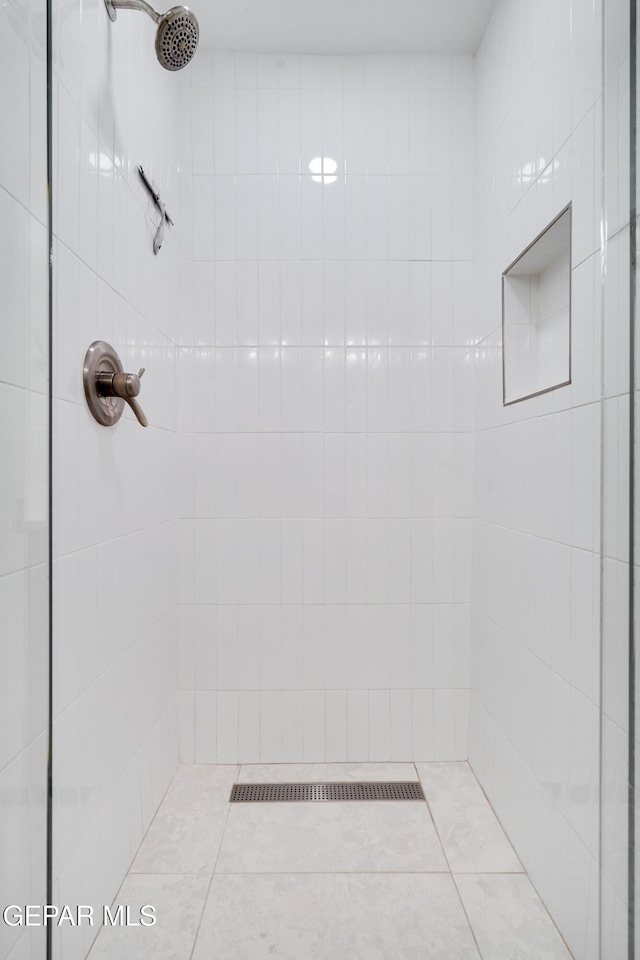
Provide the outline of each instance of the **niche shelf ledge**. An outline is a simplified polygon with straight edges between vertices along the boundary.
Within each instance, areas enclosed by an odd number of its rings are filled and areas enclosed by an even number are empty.
[[[571,381],[571,204],[569,204],[554,219],[502,273],[502,324],[503,402],[505,406],[569,385]]]

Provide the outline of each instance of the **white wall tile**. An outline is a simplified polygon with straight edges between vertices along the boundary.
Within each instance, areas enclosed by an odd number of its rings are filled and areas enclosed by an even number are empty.
[[[453,430],[475,431],[473,554],[473,585],[468,567],[459,566],[460,601],[473,595],[470,683],[474,689],[469,754],[473,766],[552,915],[576,956],[586,955],[591,854],[598,855],[592,827],[597,776],[591,767],[593,756],[592,715],[597,694],[588,678],[593,675],[593,628],[598,621],[597,599],[576,609],[577,582],[592,597],[599,593],[592,580],[600,493],[594,463],[599,461],[599,412],[592,402],[593,364],[600,364],[589,304],[596,302],[586,262],[599,246],[600,208],[595,179],[599,24],[593,8],[579,10],[564,0],[531,8],[499,2],[475,59],[477,140],[474,223],[467,216],[470,169],[454,172],[453,240],[456,253],[468,260],[471,240],[475,251],[475,331],[482,339],[471,374],[464,351],[454,354],[452,380],[455,396]],[[575,338],[575,384],[542,398],[503,409],[500,394],[501,379],[499,278],[506,265],[569,200],[573,202],[575,302],[583,321]],[[454,706],[459,730],[469,706],[461,689]],[[438,721],[451,707],[445,690],[436,706],[436,750]],[[456,537],[467,541],[466,519],[456,520]],[[462,323],[458,329],[468,343],[472,333]],[[448,375],[438,387],[450,390]]]
[[[212,211],[214,203],[214,179],[212,175],[194,177],[192,184],[193,209],[194,213],[193,222],[193,251],[195,260],[210,260],[214,258],[214,230],[215,218],[211,216],[202,216],[202,210]]]
[[[347,685],[347,608],[345,604],[332,604],[325,606],[325,683],[328,690],[338,690],[345,689]]]
[[[303,758],[305,762],[323,762],[326,758],[325,705],[325,695],[323,690],[313,690],[303,693],[304,727],[303,725],[304,742]]]
[[[367,630],[369,626],[368,607],[364,604],[350,604],[347,608],[347,683],[350,690],[366,689],[369,684],[369,675],[368,660],[366,654],[368,647],[368,639]]]
[[[216,694],[216,763],[235,763],[238,759],[238,693],[230,691],[221,691]]]
[[[328,58],[215,55],[209,69],[199,69],[193,106],[194,248],[194,336],[202,349],[190,358],[198,369],[192,394],[188,358],[182,356],[182,421],[197,431],[193,445],[195,526],[184,529],[185,551],[194,543],[196,599],[222,611],[214,618],[215,656],[201,639],[202,683],[216,684],[214,753],[292,760],[430,757],[437,749],[463,755],[464,699],[456,702],[455,683],[468,683],[469,629],[453,607],[448,608],[447,665],[434,671],[432,601],[469,600],[471,530],[452,521],[471,512],[471,444],[461,431],[471,431],[472,381],[452,347],[467,347],[473,330],[470,270],[458,272],[453,263],[472,256],[468,189],[471,168],[453,165],[458,150],[471,144],[471,63],[443,58]],[[337,161],[336,181],[314,182],[308,163],[322,155]],[[466,180],[453,229],[454,172]],[[434,685],[447,692],[434,727]],[[437,238],[433,230],[434,194],[443,226]],[[441,141],[432,154],[434,123]],[[440,257],[433,278],[431,255]]]
[[[370,690],[369,695],[369,756],[372,761],[381,760],[390,757],[391,753],[390,695],[388,690]]]
[[[238,687],[243,690],[260,690],[260,610],[257,604],[251,605],[242,605],[237,608],[238,629]]]
[[[133,49],[139,34],[124,24],[114,51],[117,81],[107,96],[106,56],[97,8],[54,37],[54,98],[59,112],[55,132],[54,225],[54,355],[60,356],[52,386],[66,424],[63,436],[76,446],[60,451],[69,466],[76,462],[76,477],[54,486],[54,550],[65,554],[61,572],[75,570],[80,604],[68,604],[61,593],[55,639],[63,660],[72,653],[77,615],[86,621],[84,650],[60,687],[54,705],[56,739],[66,782],[53,810],[61,842],[57,847],[53,873],[60,876],[65,863],[91,860],[98,831],[107,864],[102,891],[107,903],[113,896],[178,762],[178,712],[182,756],[191,761],[195,755],[194,642],[175,605],[193,602],[193,487],[178,497],[177,448],[187,467],[195,459],[190,438],[178,445],[177,424],[188,434],[193,430],[194,399],[201,400],[206,377],[181,390],[179,417],[175,417],[179,282],[193,311],[193,271],[182,268],[172,230],[157,261],[151,248],[155,217],[145,199],[135,169],[141,161],[179,223],[189,224],[187,249],[204,261],[213,255],[211,219],[199,217],[191,228],[191,209],[180,215],[179,198],[190,205],[213,203],[213,177],[198,177],[190,190],[178,190],[176,133],[179,113],[179,90],[156,76],[153,95],[163,102],[162,120],[152,120],[153,109],[140,124],[138,91],[157,68],[153,51]],[[130,414],[113,431],[100,428],[88,417],[78,374],[86,347],[96,337],[112,341],[125,363],[148,367],[141,400],[152,424],[142,439]],[[93,774],[67,761],[85,751],[73,728],[92,744]],[[67,893],[73,901],[87,902],[88,870],[75,875]],[[198,315],[212,312],[204,281],[210,266],[198,273]],[[87,796],[71,831],[63,797]],[[193,373],[193,355],[185,350],[178,354],[180,371]],[[186,336],[180,340],[189,349],[194,341],[193,322],[184,310]],[[125,462],[134,469],[140,486],[123,482]],[[117,701],[124,707],[115,725],[107,704]],[[145,670],[144,696],[130,679]],[[211,740],[197,744],[200,753],[210,751]],[[33,278],[33,307],[41,291]],[[175,698],[179,680],[185,687],[183,698]],[[182,139],[191,157],[191,133]],[[182,634],[185,642],[179,658],[176,644]],[[162,396],[157,391],[159,377],[166,383]],[[212,705],[200,703],[199,718]],[[198,339],[207,327],[197,325]],[[71,580],[61,575],[61,588]]]
[[[301,692],[283,692],[282,697],[282,725],[283,735],[282,758],[283,762],[298,762],[303,755],[303,696]]]
[[[246,314],[257,297],[257,268],[251,276],[246,264],[235,264],[231,262],[215,262],[213,266],[214,270],[214,317],[215,343],[222,347],[234,346],[238,343],[249,342],[257,342],[257,310],[254,316]],[[243,295],[239,296],[238,287],[241,281],[243,286]],[[254,298],[250,296],[254,291]],[[255,339],[251,336],[253,332]]]
[[[287,604],[301,604],[303,600],[303,529],[301,520],[286,520],[281,521],[282,553],[281,579],[282,601]]]
[[[347,692],[343,690],[327,690],[325,696],[326,722],[326,761],[331,762],[343,762],[347,760]]]
[[[240,691],[238,702],[239,707],[238,732],[238,762],[243,763],[256,763],[260,761],[261,726],[261,693],[250,691]]]
[[[262,692],[260,696],[260,736],[261,762],[278,763],[282,761],[282,696],[279,690],[277,691]]]
[[[213,691],[197,691],[195,697],[195,740],[194,755],[196,763],[217,763],[217,694]]]
[[[179,690],[178,695],[179,729],[180,743],[180,760],[184,763],[195,763],[195,749],[194,745],[195,727],[195,692],[187,690]]]
[[[368,729],[369,725],[368,714],[368,693],[363,690],[349,691],[347,698],[347,752],[349,761],[363,761],[369,759],[369,750]]]

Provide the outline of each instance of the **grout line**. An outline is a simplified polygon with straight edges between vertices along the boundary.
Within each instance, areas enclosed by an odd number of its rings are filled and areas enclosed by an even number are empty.
[[[516,643],[520,649],[530,656],[549,670],[551,674],[558,677],[573,689],[578,691],[591,706],[599,710],[599,704],[592,699],[592,697],[570,683],[564,675],[556,670],[539,655],[532,650],[521,640],[509,633],[493,616],[489,614],[475,603],[471,602],[471,607],[479,612],[493,625],[508,635],[510,640]],[[459,689],[468,690],[473,693],[479,693],[478,688],[475,687],[471,686],[460,688],[432,688],[435,689],[450,689],[454,690]],[[507,740],[511,745],[511,740],[508,734],[505,734]],[[530,772],[532,772],[528,764],[525,764]]]
[[[521,872],[528,876],[527,871],[522,861],[510,839],[505,828],[490,799],[479,780],[469,760],[465,762],[483,796],[495,819],[503,833],[505,839],[522,868]],[[506,871],[509,872],[516,872],[514,871]]]
[[[475,875],[504,875],[524,876],[532,887],[552,925],[557,932],[570,957],[574,956],[569,947],[562,933],[551,914],[544,900],[530,876],[529,873],[511,841],[508,834],[469,761],[465,761],[498,823],[504,834],[506,840],[522,867],[522,871],[517,873],[512,871],[503,873],[495,871],[484,871]],[[458,875],[474,875],[468,872],[459,871]]]
[[[458,885],[456,879],[456,875],[451,872],[450,875],[461,907],[468,924],[470,930],[479,956],[482,960],[484,956],[479,944],[474,927],[472,923]]]
[[[159,802],[146,830],[143,834],[137,847],[131,859],[130,865],[124,878],[112,903],[113,904],[116,900],[122,886],[129,875],[135,872],[132,867],[145,840],[152,828],[167,798],[168,793],[176,778],[180,769],[183,764],[179,759],[176,768]]]
[[[479,958],[483,959],[483,955],[478,942],[477,937],[458,887],[456,880],[450,865],[449,859],[429,803],[427,797],[427,793],[423,786],[423,790],[425,794],[425,801],[430,818],[448,868],[448,874],[450,876],[469,929],[473,938]]]
[[[216,855],[206,892],[197,926],[192,948],[189,955],[189,960],[192,960],[200,932],[202,921],[209,897],[219,857],[220,852],[224,839],[231,809],[231,805],[227,800],[227,810],[222,830],[220,834],[220,838]],[[240,773],[241,765],[236,763],[236,773],[234,783],[237,782]]]

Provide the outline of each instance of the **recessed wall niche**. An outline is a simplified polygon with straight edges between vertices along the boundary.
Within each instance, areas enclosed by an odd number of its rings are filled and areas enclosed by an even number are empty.
[[[569,204],[529,245],[502,274],[503,402],[505,406],[569,384],[571,380],[571,204]]]

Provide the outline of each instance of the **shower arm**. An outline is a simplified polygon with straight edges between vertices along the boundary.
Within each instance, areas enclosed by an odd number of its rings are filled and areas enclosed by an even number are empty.
[[[146,12],[153,20],[157,24],[161,21],[161,15],[145,0],[105,0],[105,5],[109,16],[112,21],[115,21],[117,16],[117,9],[131,9]]]

